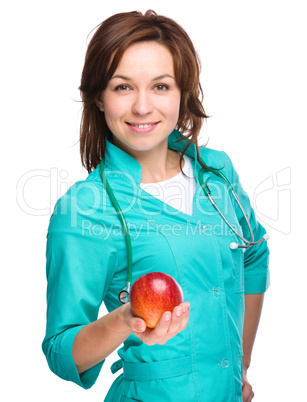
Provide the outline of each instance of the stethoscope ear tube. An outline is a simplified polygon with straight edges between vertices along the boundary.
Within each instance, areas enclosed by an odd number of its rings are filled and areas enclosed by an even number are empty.
[[[234,250],[235,249],[239,248],[243,248],[244,249],[249,248],[254,245],[256,245],[262,242],[269,240],[269,235],[265,234],[259,241],[255,242],[250,242],[249,244],[245,245],[241,245],[237,243],[233,242],[230,244],[230,248]]]
[[[210,201],[214,207],[230,228],[239,238],[241,238],[246,245],[241,245],[234,242],[231,243],[230,246],[231,249],[242,248],[248,248],[252,246],[268,240],[270,238],[266,233],[259,241],[255,242],[254,239],[253,232],[248,218],[240,202],[239,198],[235,192],[232,185],[229,181],[220,171],[216,170],[212,170],[212,172],[223,179],[228,184],[235,199],[240,208],[247,223],[250,233],[251,241],[244,238],[231,224],[221,211],[212,197],[211,192],[209,188],[207,183],[204,183],[203,176],[205,169],[201,168],[199,172],[199,181],[203,191]]]
[[[239,206],[248,225],[251,237],[251,241],[247,240],[239,233],[236,230],[230,223],[219,208],[212,197],[211,192],[206,182],[204,184],[203,175],[206,169],[201,168],[199,172],[199,182],[204,193],[207,196],[214,207],[230,228],[239,238],[241,238],[246,245],[241,245],[234,242],[230,243],[230,248],[233,249],[240,248],[245,249],[269,239],[269,237],[266,233],[259,241],[255,242],[252,229],[249,221],[245,213],[237,195],[234,190],[232,185],[223,173],[217,169],[209,170],[214,174],[221,178],[226,182]],[[132,256],[131,239],[128,227],[124,215],[107,180],[104,169],[104,158],[101,159],[100,166],[100,171],[101,179],[121,222],[126,241],[127,251],[127,259],[128,263],[127,272],[127,286],[121,290],[118,296],[120,303],[124,304],[129,301],[130,289],[130,285],[132,281]]]

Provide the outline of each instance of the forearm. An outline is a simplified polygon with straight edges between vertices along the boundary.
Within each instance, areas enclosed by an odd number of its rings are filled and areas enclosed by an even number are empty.
[[[94,366],[102,361],[121,345],[126,338],[131,334],[131,331],[124,321],[124,311],[129,305],[123,305],[110,313],[91,323],[82,328],[77,335],[74,341],[72,353],[78,372],[81,373]]]
[[[250,366],[252,349],[253,347],[260,319],[264,297],[264,293],[258,294],[245,294],[245,314],[244,318],[243,339],[243,368],[246,369]]]

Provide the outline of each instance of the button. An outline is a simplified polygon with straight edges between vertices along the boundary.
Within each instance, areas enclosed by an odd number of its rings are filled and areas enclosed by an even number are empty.
[[[218,366],[221,366],[223,368],[227,368],[231,365],[230,364],[229,360],[225,359],[223,359],[221,363],[218,364]]]
[[[221,288],[217,286],[216,286],[213,288],[208,290],[215,296],[220,296],[221,292]]]

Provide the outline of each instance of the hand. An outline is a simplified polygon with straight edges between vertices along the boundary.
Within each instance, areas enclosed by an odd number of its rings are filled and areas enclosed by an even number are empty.
[[[242,401],[245,402],[251,402],[254,396],[254,391],[253,393],[252,387],[247,378],[247,369],[243,369],[242,384]]]
[[[188,302],[184,302],[175,307],[172,312],[168,311],[164,312],[158,323],[154,329],[147,328],[144,320],[134,315],[131,310],[130,303],[128,303],[124,313],[124,319],[126,324],[134,334],[142,340],[146,344],[150,346],[157,344],[163,345],[170,339],[186,328],[188,321],[190,309],[190,306]]]

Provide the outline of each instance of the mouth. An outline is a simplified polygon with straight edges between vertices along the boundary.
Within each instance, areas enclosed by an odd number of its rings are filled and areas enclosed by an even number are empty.
[[[128,125],[136,127],[141,129],[146,128],[148,128],[158,124],[160,122],[156,122],[142,123],[132,123],[126,122]]]
[[[156,122],[126,122],[131,131],[137,134],[142,134],[151,133],[157,126],[160,122],[158,121]]]

